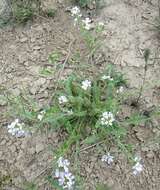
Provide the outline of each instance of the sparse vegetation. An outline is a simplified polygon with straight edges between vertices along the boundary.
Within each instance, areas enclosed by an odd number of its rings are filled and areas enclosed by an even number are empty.
[[[19,24],[25,24],[27,21],[32,20],[33,20],[33,18],[38,16],[45,17],[54,17],[56,13],[56,10],[49,8],[48,10],[44,11],[42,10],[41,5],[41,1],[39,0],[13,0],[11,3],[11,18],[8,20],[6,20],[6,23],[11,22],[10,20],[12,20],[13,24],[15,22]],[[3,24],[5,24],[4,22]]]
[[[24,1],[18,0],[13,0],[11,5],[12,7],[12,16],[15,21],[19,23],[25,23],[29,20],[32,20],[34,15],[35,15],[35,12],[37,12],[41,9],[39,8],[40,6],[40,1],[38,0],[31,1],[31,0]]]

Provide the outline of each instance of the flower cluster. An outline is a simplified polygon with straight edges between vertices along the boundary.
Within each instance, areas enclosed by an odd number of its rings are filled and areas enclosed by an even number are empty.
[[[136,175],[140,174],[143,170],[143,165],[140,163],[141,159],[140,157],[136,156],[134,160],[135,162],[135,164],[132,168],[134,176],[135,175]],[[109,151],[107,154],[102,156],[101,161],[107,163],[109,165],[114,161],[114,157],[110,155]]]
[[[108,80],[113,81],[113,78],[111,76],[103,75],[101,79],[104,80]]]
[[[114,157],[110,155],[109,151],[107,154],[102,156],[101,161],[104,162],[105,162],[110,165],[114,160]]]
[[[59,104],[63,104],[68,102],[68,100],[66,96],[63,95],[58,98]]]
[[[91,22],[92,23],[91,19],[87,17],[87,19],[86,17],[83,21],[82,19],[83,26],[84,24],[84,29],[89,30],[90,30],[92,26]]]
[[[43,118],[46,112],[44,109],[43,111],[42,111],[38,114],[37,119],[41,121]]]
[[[71,9],[71,14],[74,18],[75,16],[74,21],[74,25],[76,25],[79,19],[82,15],[79,7],[76,6]]]
[[[136,156],[134,160],[135,161],[135,165],[131,168],[133,169],[133,174],[136,175],[137,175],[141,173],[143,169],[143,165],[140,163],[141,159],[140,157]]]
[[[112,125],[115,120],[115,119],[112,113],[110,112],[104,112],[102,115],[101,119],[100,120],[101,125],[112,126]]]
[[[85,81],[82,81],[82,87],[81,85],[82,89],[86,90],[91,87],[91,81],[87,80],[83,80]]]
[[[122,86],[121,85],[117,91],[117,93],[122,93],[124,91],[124,87]]]
[[[15,119],[15,121],[14,121],[10,124],[7,126],[8,130],[8,134],[9,133],[14,136],[17,137],[24,137],[28,135],[29,133],[28,132],[24,130],[24,123],[20,123],[19,120],[20,119]]]
[[[69,167],[70,163],[67,159],[65,159],[62,157],[60,157],[57,162],[58,166],[59,169],[56,169],[55,174],[54,172],[54,176],[57,180],[58,179],[59,186],[61,186],[64,188],[62,189],[66,189],[70,190],[74,188],[73,187],[75,183],[75,178],[69,170],[68,165]]]
[[[82,16],[81,13],[80,8],[76,6],[71,9],[71,14],[74,18],[74,16],[77,17],[81,17]]]
[[[79,7],[76,6],[72,8],[71,11],[71,16],[75,17],[74,20],[74,24],[75,26],[78,21],[81,16],[82,18],[82,15]],[[86,18],[82,20],[81,19],[81,23],[85,30],[90,30],[92,26],[92,22],[90,18],[86,17],[88,18]]]

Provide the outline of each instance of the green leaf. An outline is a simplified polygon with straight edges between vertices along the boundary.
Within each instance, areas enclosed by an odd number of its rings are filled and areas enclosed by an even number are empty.
[[[43,76],[49,76],[53,74],[53,70],[52,70],[48,68],[44,68],[40,71],[40,75]]]
[[[49,56],[49,63],[54,64],[55,64],[60,60],[61,56],[61,54],[60,53],[55,51],[56,52],[52,52]]]

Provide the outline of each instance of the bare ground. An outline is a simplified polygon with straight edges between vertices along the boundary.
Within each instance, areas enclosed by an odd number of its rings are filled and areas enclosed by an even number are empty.
[[[0,31],[0,92],[2,96],[6,91],[18,96],[24,90],[38,100],[40,107],[47,103],[50,96],[57,73],[47,77],[40,76],[39,72],[48,62],[48,55],[53,51],[58,49],[63,53],[62,64],[69,51],[69,45],[71,41],[76,41],[73,45],[72,52],[80,46],[83,52],[83,46],[73,25],[72,19],[65,11],[65,6],[59,8],[58,15],[53,19],[38,18],[34,23],[29,23],[24,27],[9,27]],[[117,68],[125,74],[131,88],[140,88],[142,82],[145,64],[143,56],[145,49],[149,48],[151,53],[148,65],[146,83],[145,89],[143,93],[142,111],[160,104],[160,80],[159,47],[158,33],[153,26],[155,19],[158,14],[157,0],[150,1],[134,0],[130,1],[124,0],[106,0],[106,5],[94,19],[105,22],[104,41],[102,49],[108,60],[117,65]],[[80,165],[80,175],[85,178],[85,186],[83,189],[89,189],[94,190],[97,183],[103,183],[111,186],[113,190],[159,190],[160,182],[160,142],[156,140],[160,137],[159,125],[160,121],[158,117],[149,125],[143,125],[131,130],[128,135],[128,141],[133,143],[135,147],[135,151],[142,156],[144,163],[144,170],[140,176],[134,177],[131,170],[131,164],[127,160],[114,146],[100,145],[82,152],[79,157]],[[5,114],[7,107],[5,102],[1,102],[0,109],[1,113],[0,144],[0,179],[7,175],[9,179],[5,181],[3,187],[0,180],[1,190],[15,190],[24,189],[24,183],[34,181],[38,185],[38,189],[52,189],[43,177],[51,172],[52,160],[54,156],[52,152],[55,150],[59,142],[59,134],[55,133],[44,134],[40,133],[27,138],[17,139],[9,135],[5,129],[8,119]],[[109,149],[116,157],[114,164],[109,167],[101,162],[101,155]],[[135,109],[129,106],[124,106],[123,115],[125,116]],[[71,158],[73,162],[77,161],[73,158]]]

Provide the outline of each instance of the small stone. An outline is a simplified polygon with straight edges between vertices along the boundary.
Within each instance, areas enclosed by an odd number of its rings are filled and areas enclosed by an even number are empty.
[[[9,149],[10,149],[12,153],[16,152],[16,146],[14,145],[10,146]]]
[[[37,92],[41,89],[39,88],[46,83],[46,79],[45,78],[41,78],[37,80],[32,84],[31,83],[30,90],[29,88],[30,93],[34,95],[38,93]]]
[[[24,141],[22,141],[21,145],[21,149],[26,149],[28,145],[28,143],[25,139]]]
[[[119,165],[117,163],[115,166],[115,170],[120,173],[121,171],[121,169]]]
[[[36,147],[36,153],[37,153],[41,152],[44,148],[44,145],[42,144],[37,144]]]
[[[44,12],[45,12],[51,9],[56,10],[57,8],[57,2],[56,1],[58,0],[44,0],[42,1],[41,2],[41,7]]]
[[[27,60],[27,58],[24,54],[23,52],[23,54],[19,54],[18,57],[19,63],[24,64]]]
[[[0,145],[5,145],[7,141],[5,140],[7,139],[3,139],[0,143]]]
[[[114,182],[112,178],[108,178],[107,183],[109,187],[112,187],[114,184]]]
[[[32,155],[36,152],[35,148],[32,147],[28,149],[28,153]]]
[[[33,50],[40,50],[41,48],[41,46],[37,46],[33,47]]]
[[[13,157],[12,159],[8,159],[8,163],[11,164],[15,163],[15,158]],[[11,156],[10,155],[10,157],[11,157]]]
[[[149,148],[147,147],[142,147],[142,151],[145,152],[149,151]]]
[[[90,166],[86,166],[85,170],[86,170],[89,175],[92,171],[92,168]]]
[[[20,39],[20,42],[23,43],[27,41],[28,40],[27,37],[24,37]]]
[[[34,85],[40,86],[46,83],[46,79],[45,78],[41,78],[39,79],[36,81],[35,81]]]
[[[148,152],[146,156],[148,157],[146,158],[150,158],[150,159],[154,157],[154,153],[151,151],[149,152]]]
[[[27,61],[26,61],[22,64],[24,64],[24,66],[28,67],[29,66],[29,62]]]
[[[39,95],[38,93],[38,99],[41,99],[48,98],[49,95],[47,91],[44,91],[42,94],[41,91]]]
[[[16,88],[14,89],[12,89],[10,90],[13,95],[15,96],[19,96],[21,92],[20,89]]]
[[[31,86],[29,90],[32,95],[38,94],[37,93],[39,89],[38,85],[36,88],[36,86],[32,86],[32,88]]]

